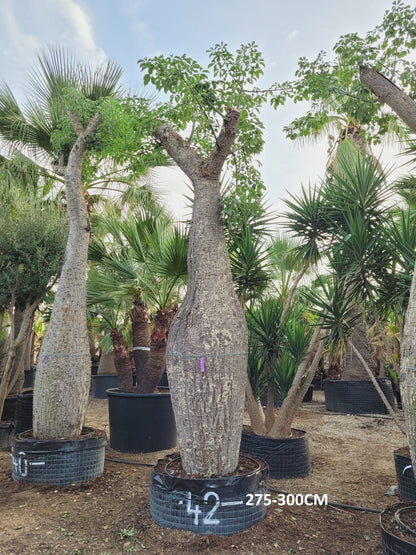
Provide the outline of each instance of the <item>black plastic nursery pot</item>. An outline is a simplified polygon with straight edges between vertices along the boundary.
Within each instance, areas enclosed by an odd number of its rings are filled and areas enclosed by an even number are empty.
[[[118,374],[104,374],[102,375],[91,375],[91,394],[92,398],[99,399],[106,399],[107,395],[106,390],[112,388],[118,388]]]
[[[311,384],[305,394],[303,398],[302,402],[312,402],[313,398],[313,396],[314,386]]]
[[[242,436],[240,447],[240,451],[263,459],[268,463],[270,471],[270,478],[277,479],[304,477],[309,474],[311,467],[309,451],[309,446],[306,432],[301,430],[292,429],[292,436],[288,438],[279,438],[277,439],[259,435],[253,433],[249,427],[244,426]]]
[[[380,520],[383,555],[415,555],[416,551],[416,502],[409,502],[407,503],[398,503],[386,508],[380,515]]]
[[[388,414],[388,411],[380,397],[371,380],[366,380],[362,381],[326,380],[324,386],[326,409],[330,411],[348,414]],[[377,378],[377,381],[387,399],[393,408],[395,407],[395,400],[390,380],[387,378]]]
[[[180,462],[180,456],[176,454],[160,459],[152,469],[150,487],[150,509],[152,518],[159,526],[195,532],[201,534],[212,534],[226,536],[243,531],[264,518],[267,510],[266,498],[268,478],[268,466],[263,460],[244,454],[240,454],[239,469],[242,464],[247,471],[226,477],[203,478],[182,477],[173,470]]]
[[[32,429],[33,425],[33,390],[28,390],[20,393],[18,396],[16,405],[15,416],[16,423],[15,428],[15,434],[17,435],[25,431]]]
[[[154,452],[175,447],[177,440],[176,425],[172,406],[170,393],[166,392],[146,394],[123,392],[115,388],[107,390],[110,434],[110,447],[118,451],[129,453],[141,453]]]
[[[15,422],[11,420],[9,421],[0,421],[0,450],[9,450],[11,446],[12,440],[14,434]]]
[[[15,396],[6,397],[2,413],[0,416],[0,420],[8,421],[9,420],[14,420],[15,418],[15,413],[17,401],[17,395]]]
[[[396,475],[398,486],[398,491],[401,501],[409,501],[416,500],[416,481],[415,479],[408,448],[402,448],[394,451],[394,456]]]
[[[53,485],[58,486],[78,485],[100,477],[104,469],[106,435],[104,431],[85,427],[80,438],[70,439],[38,440],[33,438],[30,431],[19,434],[14,440],[12,446],[12,478],[17,481],[28,483]]]
[[[35,379],[36,373],[36,366],[32,365],[28,370],[24,370],[24,382],[22,387],[25,389],[28,388],[33,388],[34,386]]]

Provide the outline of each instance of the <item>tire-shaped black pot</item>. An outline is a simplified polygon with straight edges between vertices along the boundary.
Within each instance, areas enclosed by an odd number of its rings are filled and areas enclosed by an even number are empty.
[[[186,530],[202,534],[212,534],[226,536],[243,531],[264,518],[267,508],[264,496],[267,492],[268,472],[268,466],[264,461],[248,455],[240,455],[240,462],[244,458],[254,461],[253,470],[245,474],[213,478],[184,478],[173,475],[170,471],[170,463],[168,458],[160,460],[152,469],[150,488],[150,509],[153,520],[162,527]],[[257,504],[259,498],[261,502]]]
[[[16,422],[15,433],[17,435],[25,431],[32,429],[33,425],[33,390],[29,390],[21,392],[18,396],[16,405],[15,418]]]
[[[410,457],[405,454],[401,453],[397,449],[394,453],[395,468],[398,485],[398,491],[401,501],[409,501],[416,500],[416,483]]]
[[[242,435],[240,447],[240,451],[263,459],[268,463],[270,471],[270,478],[275,479],[281,479],[303,477],[308,475],[311,467],[309,451],[309,446],[306,432],[299,430],[293,429],[295,437],[275,439],[254,434],[251,430],[244,429]]]
[[[118,388],[118,375],[114,374],[110,374],[106,375],[91,375],[91,394],[92,398],[97,399],[106,399],[107,395],[106,390],[112,388]]]
[[[14,440],[12,446],[12,478],[17,481],[29,483],[54,485],[59,486],[78,485],[100,477],[103,473],[104,465],[106,438],[105,432],[84,427],[81,437],[73,439],[36,440],[27,432],[20,434]]]
[[[14,421],[0,421],[0,450],[9,450],[11,445],[15,425]]]
[[[107,390],[108,400],[109,422],[110,432],[110,447],[118,451],[129,453],[141,453],[154,452],[175,447],[177,440],[176,425],[172,406],[170,393],[141,394],[137,393],[123,392],[117,389],[111,389]]]
[[[411,533],[416,534],[416,529],[409,534],[407,533],[406,526],[404,528],[401,519],[400,511],[413,510],[416,514],[416,504],[413,502],[409,503],[398,503],[386,508],[380,515],[380,520],[383,555],[415,555],[416,551],[416,536]]]
[[[326,409],[330,411],[348,414],[388,414],[388,411],[371,381],[362,381],[326,380],[324,386]],[[390,404],[394,409],[395,405],[395,400],[390,380],[386,378],[377,378],[377,381]]]

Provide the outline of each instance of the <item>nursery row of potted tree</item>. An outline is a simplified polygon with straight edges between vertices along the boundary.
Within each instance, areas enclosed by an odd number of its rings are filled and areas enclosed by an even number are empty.
[[[159,307],[151,337],[139,336],[133,350],[139,389],[156,387],[162,372],[165,348],[170,391],[179,435],[180,461],[167,459],[154,467],[151,484],[151,511],[156,523],[207,533],[231,534],[263,518],[265,507],[247,508],[241,495],[263,493],[267,487],[268,466],[254,458],[239,455],[245,395],[255,435],[287,439],[293,418],[326,348],[345,343],[368,368],[351,338],[355,325],[364,315],[364,306],[371,309],[375,324],[379,324],[374,284],[392,278],[390,270],[414,262],[414,257],[382,250],[382,231],[386,224],[381,208],[383,176],[376,163],[355,149],[338,156],[339,169],[332,169],[322,190],[305,191],[290,203],[289,227],[301,240],[297,253],[304,263],[273,323],[277,344],[266,344],[254,304],[248,318],[251,323],[250,356],[258,352],[263,377],[267,383],[268,408],[263,413],[255,387],[247,378],[248,339],[247,322],[242,306],[248,292],[242,287],[236,296],[226,234],[221,216],[220,179],[228,159],[237,184],[222,208],[232,225],[236,207],[261,199],[262,185],[251,163],[263,146],[258,110],[269,94],[246,88],[262,74],[263,63],[255,45],[242,46],[233,57],[222,43],[209,51],[216,86],[209,81],[207,72],[187,57],[156,58],[140,62],[146,81],[172,93],[171,101],[152,110],[146,100],[117,98],[118,69],[110,64],[94,73],[82,72],[59,51],[43,59],[36,95],[49,91],[43,102],[55,126],[43,147],[53,154],[55,174],[63,176],[69,227],[67,245],[50,321],[39,353],[35,386],[33,436],[21,435],[13,446],[13,476],[19,480],[40,482],[72,467],[78,470],[71,483],[92,479],[103,471],[105,435],[84,427],[90,380],[90,353],[88,344],[86,271],[91,229],[89,211],[83,184],[92,181],[92,171],[112,155],[119,171],[137,170],[135,175],[164,160],[163,149],[191,180],[194,196],[187,254],[187,292],[177,311],[169,305]],[[90,277],[98,281],[105,265],[119,283],[121,272],[131,272],[125,287],[135,287],[135,294],[130,297],[132,322],[143,324],[149,316],[142,276],[151,269],[146,250],[159,223],[149,213],[148,228],[137,231],[138,219],[129,227],[104,229],[112,241],[95,241],[96,266]],[[298,283],[310,264],[315,264],[323,252],[330,256],[334,285],[320,281],[320,293],[298,288],[299,298],[313,316],[299,318],[299,338],[305,347],[302,355],[290,349],[291,318],[296,314],[294,298]],[[111,311],[123,297],[114,295],[106,318],[123,388],[132,389],[132,360]],[[276,419],[270,407],[274,405],[273,384],[279,364],[298,368]],[[34,146],[39,137],[32,133],[13,135],[18,126],[0,120],[2,136],[17,145]],[[136,240],[136,268],[127,268],[125,241]],[[409,380],[404,380],[404,406],[410,431],[409,440],[413,441],[409,397]],[[21,128],[33,129],[32,113],[13,110]],[[401,365],[411,368],[414,352],[405,327],[404,343],[409,346]],[[2,110],[17,104],[7,89],[2,91]],[[237,66],[246,82],[233,82],[229,64]],[[193,122],[190,140],[184,140],[173,126],[183,129]],[[405,326],[411,326],[414,295],[410,294]],[[410,285],[394,273],[394,291]],[[66,452],[67,464],[54,464],[57,452]],[[241,466],[244,470],[236,492],[234,472]],[[366,187],[367,198],[357,195],[356,183]],[[185,475],[179,479],[171,469],[180,465]],[[170,287],[173,291],[185,273],[178,273]],[[165,232],[180,235],[168,221]],[[240,103],[218,117],[221,107],[234,105]],[[235,225],[225,227],[234,241]],[[56,483],[64,485],[69,477],[62,475]],[[162,250],[152,264],[162,263]],[[153,356],[155,372],[148,371]],[[53,120],[58,105],[63,111]],[[231,263],[239,260],[231,251]],[[196,137],[199,147],[190,146]],[[159,290],[159,273],[154,286]],[[52,67],[60,71],[48,75]],[[246,265],[257,272],[262,268]],[[241,242],[249,235],[240,235]]]

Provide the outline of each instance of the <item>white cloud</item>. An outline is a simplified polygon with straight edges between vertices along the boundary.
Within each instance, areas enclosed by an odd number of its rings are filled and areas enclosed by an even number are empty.
[[[290,32],[287,37],[288,41],[292,41],[293,40],[298,36],[299,32],[298,30],[294,30]]]
[[[27,0],[21,3],[10,0],[2,0],[2,16],[0,20],[0,65],[2,69],[1,78],[11,85],[12,89],[19,88],[25,80],[25,76],[36,61],[36,57],[44,46],[63,46],[72,52],[75,57],[83,61],[89,61],[94,64],[106,59],[105,53],[95,42],[93,27],[89,16],[79,0]]]
[[[137,47],[142,48],[144,47],[152,49],[154,47],[155,41],[154,35],[149,27],[143,20],[142,13],[144,9],[149,3],[147,0],[122,0],[120,4],[122,11],[128,15],[130,30],[134,38]],[[153,4],[154,7],[157,4]]]

